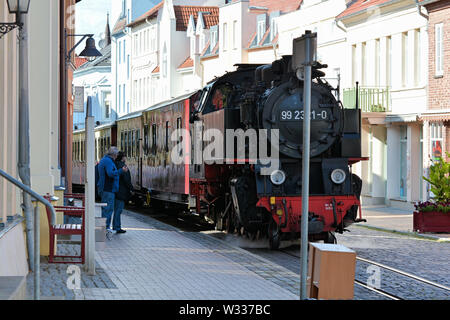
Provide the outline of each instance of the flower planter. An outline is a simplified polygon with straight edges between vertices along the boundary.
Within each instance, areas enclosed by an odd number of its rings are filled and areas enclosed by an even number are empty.
[[[450,233],[450,213],[434,212],[414,212],[414,231],[422,233]]]

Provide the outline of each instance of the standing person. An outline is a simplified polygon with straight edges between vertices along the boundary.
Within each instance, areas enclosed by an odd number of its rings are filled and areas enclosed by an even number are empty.
[[[116,194],[115,199],[114,213],[113,224],[113,230],[118,234],[123,234],[127,232],[121,228],[121,214],[126,204],[130,198],[134,190],[131,180],[131,175],[128,169],[128,171],[122,173],[120,177],[119,184],[119,190]],[[117,168],[126,168],[126,160],[124,152],[120,152],[115,162]]]
[[[111,220],[114,209],[115,194],[119,189],[119,179],[121,174],[129,170],[125,167],[118,170],[114,162],[117,157],[119,152],[116,147],[111,147],[107,154],[100,162],[98,166],[99,177],[98,188],[98,192],[102,199],[102,203],[108,204],[107,206],[102,208],[102,217],[107,219],[106,222],[106,226],[108,233],[111,233]]]

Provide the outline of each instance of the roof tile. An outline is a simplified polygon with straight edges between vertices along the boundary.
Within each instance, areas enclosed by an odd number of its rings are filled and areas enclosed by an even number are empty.
[[[205,28],[209,29],[212,26],[219,24],[219,8],[217,7],[196,6],[176,5],[175,4],[174,8],[176,19],[176,31],[186,31],[188,27],[190,18],[192,14],[197,21],[199,11],[200,12],[209,12],[209,14],[203,14],[204,21],[205,25]]]
[[[392,1],[393,0],[353,0],[353,1],[348,2],[347,9],[342,12],[337,18],[339,19],[358,13],[375,6]]]

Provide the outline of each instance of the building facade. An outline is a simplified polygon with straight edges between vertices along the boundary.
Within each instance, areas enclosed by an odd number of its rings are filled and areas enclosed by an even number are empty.
[[[29,55],[29,102],[30,118],[29,122],[30,138],[30,149],[31,188],[40,194],[55,194],[55,190],[61,183],[59,139],[60,117],[61,80],[59,67],[64,61],[59,50],[61,42],[60,35],[64,28],[61,22],[67,20],[75,12],[67,10],[76,1],[58,1],[44,0],[39,2],[31,1],[29,12],[25,17],[28,23]],[[2,76],[0,80],[0,90],[2,98],[0,102],[0,148],[2,156],[0,156],[0,168],[18,179],[18,156],[19,142],[18,121],[20,116],[18,112],[18,51],[17,29],[10,32],[0,39],[0,68]],[[22,215],[20,204],[22,200],[21,192],[0,178],[0,218],[7,228],[0,228],[0,276],[23,276],[28,273],[26,233],[23,223],[17,223]],[[0,2],[0,18],[2,22],[13,21],[14,17],[9,14],[6,2]],[[41,211],[41,236],[48,239],[48,221],[45,213]],[[64,17],[60,19],[60,13],[64,11]]]
[[[428,13],[428,34],[429,44],[428,67],[428,80],[429,84],[428,97],[428,109],[422,116],[424,123],[424,157],[425,177],[429,174],[427,169],[432,164],[432,160],[435,160],[440,157],[448,158],[446,153],[450,151],[450,43],[450,1],[424,0],[420,2],[426,9]],[[425,199],[431,196],[428,188],[423,190]]]
[[[428,49],[427,18],[415,1],[409,0],[366,2],[362,0],[352,2],[337,18],[337,23],[342,24],[347,34],[346,58],[343,66],[342,83],[344,90],[343,99],[346,107],[356,107],[356,83],[359,82],[359,105],[363,112],[363,153],[371,158],[363,163],[359,170],[364,182],[363,195],[365,204],[380,204],[395,205],[411,208],[413,203],[423,198],[423,133],[420,115],[427,109]]]
[[[105,48],[101,49],[102,56],[91,62],[87,62],[75,70],[73,84],[74,87],[84,87],[84,112],[74,112],[73,121],[73,130],[85,129],[85,123],[87,107],[87,97],[92,97],[93,107],[93,114],[97,125],[101,125],[115,121],[117,117],[116,113],[111,107],[112,98],[111,97],[111,46],[109,43]]]

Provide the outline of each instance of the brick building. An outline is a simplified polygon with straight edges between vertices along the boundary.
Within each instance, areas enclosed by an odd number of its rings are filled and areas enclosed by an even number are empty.
[[[450,1],[446,0],[422,0],[421,3],[427,9],[429,18],[428,26],[429,42],[429,79],[428,108],[427,112],[423,115],[424,125],[424,132],[428,134],[426,140],[425,147],[428,157],[435,158],[441,155],[445,156],[445,152],[450,152]]]

